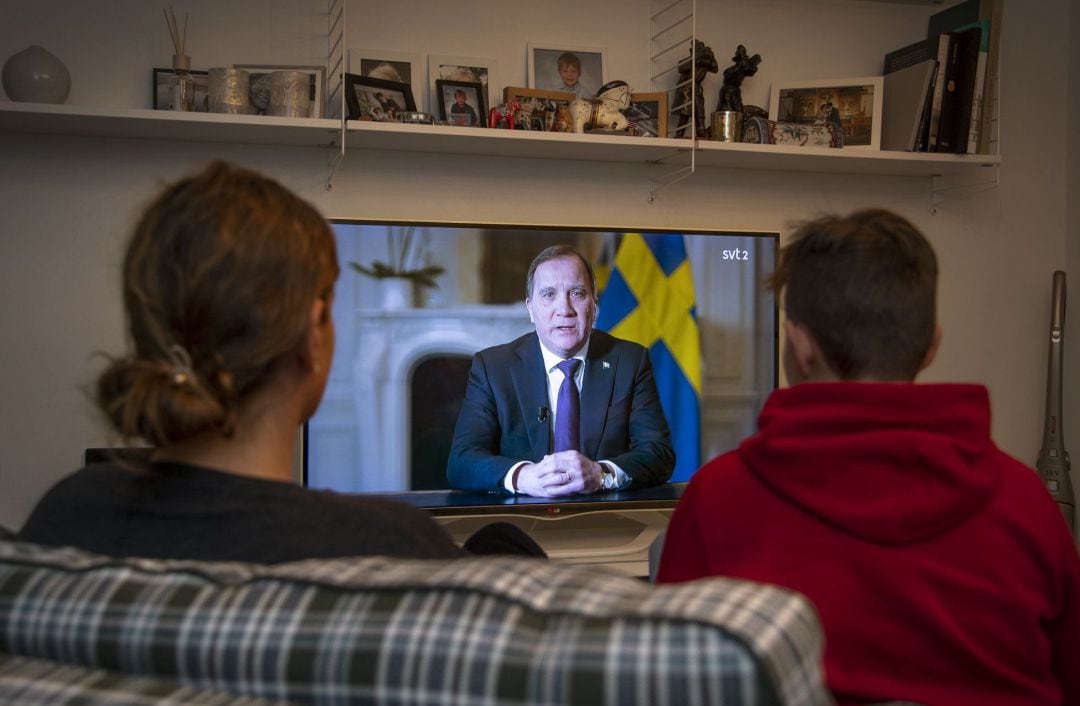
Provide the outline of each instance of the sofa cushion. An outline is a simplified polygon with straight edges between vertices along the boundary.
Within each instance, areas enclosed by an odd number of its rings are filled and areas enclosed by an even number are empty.
[[[780,588],[719,578],[661,587],[598,570],[509,557],[436,561],[406,561],[381,557],[308,561],[269,566],[247,564],[107,558],[74,550],[0,541],[0,652],[138,675],[161,676],[193,687],[302,703],[437,703],[564,704],[827,703],[821,675],[821,634],[816,615],[805,598]]]
[[[169,706],[182,704],[188,706],[288,706],[281,702],[196,689],[154,677],[125,676],[103,670],[55,663],[50,661],[0,654],[0,704],[17,704],[21,706]]]

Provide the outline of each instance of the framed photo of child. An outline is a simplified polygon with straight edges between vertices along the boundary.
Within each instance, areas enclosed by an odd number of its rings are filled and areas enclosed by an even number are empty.
[[[578,97],[595,97],[597,90],[607,82],[606,57],[606,50],[598,47],[586,47],[551,44],[528,43],[528,86],[533,88],[571,93]]]
[[[482,84],[478,82],[455,81],[436,79],[436,92],[438,105],[439,119],[456,126],[467,127],[487,127],[486,110]]]
[[[484,104],[489,107],[498,102],[501,87],[499,83],[497,62],[492,58],[455,56],[428,55],[428,65],[429,87],[431,98],[431,112],[435,112],[434,106],[438,103],[438,94],[435,81],[444,80],[466,82],[476,82],[481,84]]]

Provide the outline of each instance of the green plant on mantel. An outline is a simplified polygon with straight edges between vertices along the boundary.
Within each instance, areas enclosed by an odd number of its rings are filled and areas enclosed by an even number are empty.
[[[428,264],[428,252],[425,239],[416,233],[414,226],[400,227],[390,226],[388,230],[387,240],[389,257],[386,262],[376,260],[367,265],[350,260],[350,266],[359,273],[378,279],[398,278],[412,280],[417,286],[440,288],[435,278],[446,271],[442,266]]]

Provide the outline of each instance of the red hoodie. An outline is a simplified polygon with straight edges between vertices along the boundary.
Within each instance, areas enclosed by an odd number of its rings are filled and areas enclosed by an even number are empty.
[[[759,431],[736,450],[711,461],[694,475],[669,524],[658,577],[661,582],[684,581],[715,574],[779,584],[801,592],[816,604],[826,633],[825,669],[828,683],[840,704],[900,700],[943,706],[982,705],[1080,704],[1080,556],[1058,508],[1032,470],[998,450],[989,437],[989,397],[982,386],[846,383],[803,383],[772,394],[759,417]]]

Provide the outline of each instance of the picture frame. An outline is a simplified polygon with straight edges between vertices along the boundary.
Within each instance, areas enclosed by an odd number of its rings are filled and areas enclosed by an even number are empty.
[[[437,79],[435,91],[438,108],[438,118],[452,125],[463,127],[487,127],[487,109],[484,97],[484,86],[479,82],[457,81]]]
[[[344,81],[348,120],[371,120],[383,122],[397,122],[397,115],[401,112],[417,111],[415,101],[410,83],[391,81],[368,76],[346,73]]]
[[[664,91],[652,92],[632,93],[630,105],[624,113],[635,127],[637,136],[646,137],[667,137],[668,117],[668,93]]]
[[[155,110],[170,110],[169,81],[175,74],[174,70],[170,68],[153,68],[152,73],[151,96],[151,107]],[[189,72],[192,77],[194,86],[193,112],[209,112],[208,99],[208,92],[209,82],[208,71],[202,70],[193,70]]]
[[[606,49],[599,47],[576,46],[557,43],[528,43],[527,50],[528,86],[532,88],[569,92],[573,93],[577,97],[594,97],[599,88],[607,83]],[[579,61],[581,69],[577,77],[575,90],[567,90],[560,73],[559,61],[565,54],[572,54]]]
[[[554,106],[567,105],[576,98],[575,94],[564,92],[524,87],[508,86],[504,88],[503,97],[504,104],[516,99],[529,113],[533,113],[538,104],[544,101],[550,101]],[[554,120],[554,113],[545,116],[544,125],[544,131],[551,131]]]
[[[494,58],[442,55],[429,54],[427,58],[428,82],[432,108],[437,104],[436,80],[478,82],[482,84],[484,104],[489,108],[498,100],[501,93],[498,72],[498,63]]]
[[[840,125],[844,148],[880,150],[883,95],[883,76],[869,76],[852,78],[781,82],[773,85],[770,92],[769,118],[778,122],[811,124],[829,121]]]
[[[326,69],[322,66],[313,65],[301,66],[279,65],[245,64],[234,64],[232,68],[245,70],[249,73],[251,102],[256,114],[265,115],[268,109],[270,85],[270,75],[276,71],[300,71],[311,75],[310,99],[311,103],[309,118],[322,118],[326,113],[325,99],[326,79]]]
[[[415,102],[418,106],[424,102],[424,73],[423,56],[419,53],[367,48],[349,48],[346,72],[362,76],[406,83],[410,85]]]

